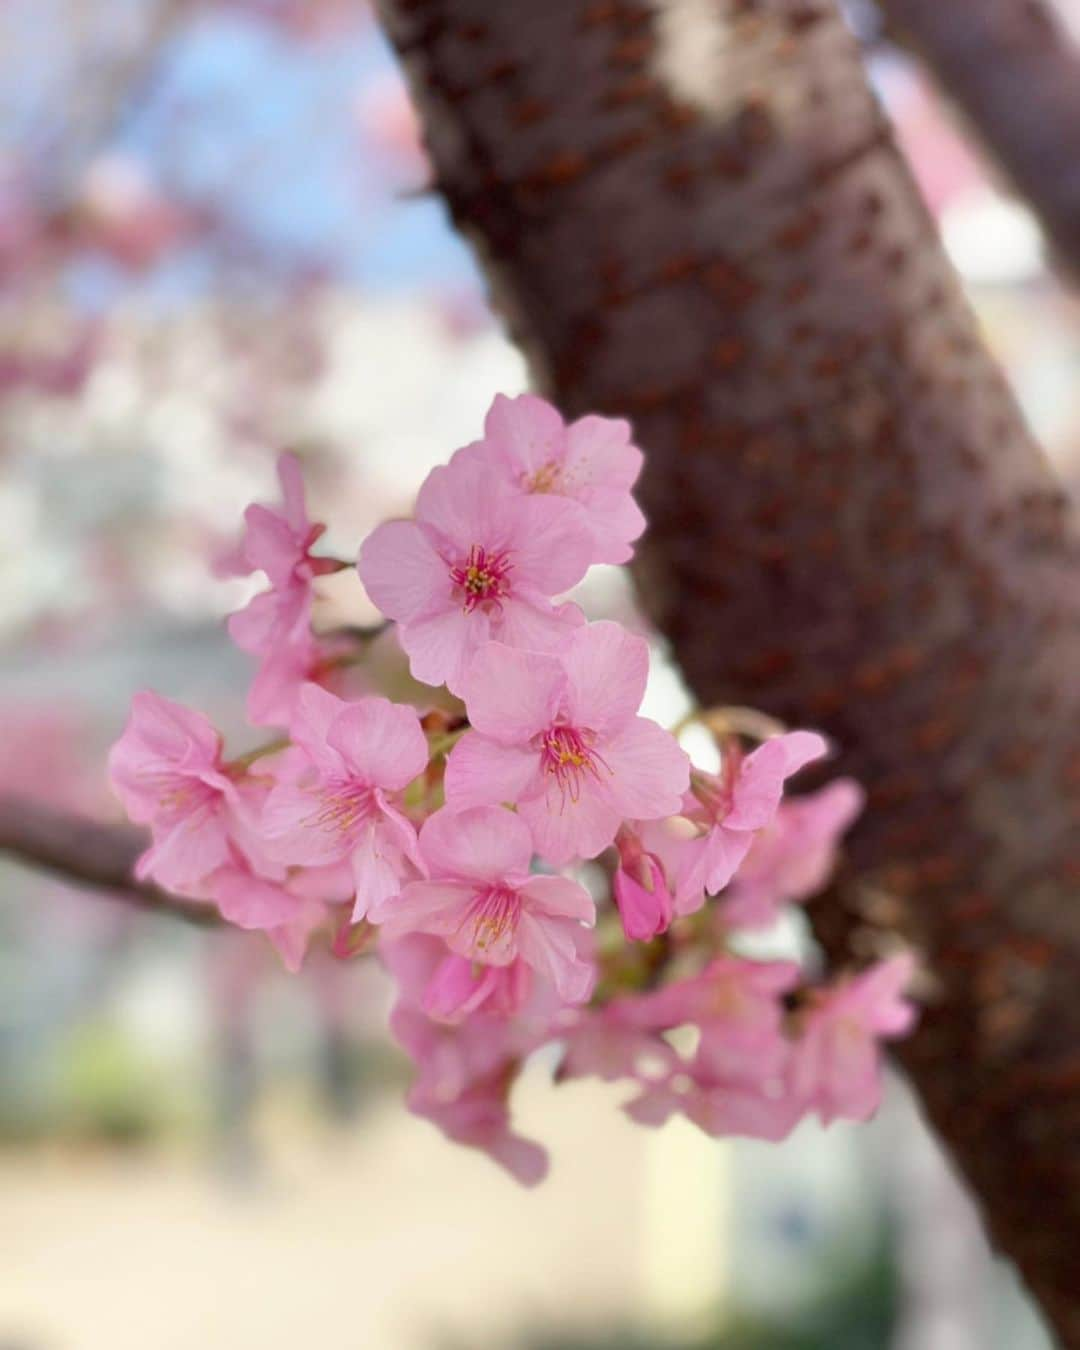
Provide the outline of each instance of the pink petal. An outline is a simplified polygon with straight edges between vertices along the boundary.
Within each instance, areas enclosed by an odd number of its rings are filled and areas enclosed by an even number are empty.
[[[475,892],[475,886],[449,881],[421,881],[410,882],[393,901],[370,914],[371,921],[380,924],[383,936],[390,940],[414,933],[421,932],[436,936],[445,937],[457,932]]]
[[[704,842],[704,889],[711,895],[717,894],[729,883],[749,851],[753,838],[752,833],[729,830],[725,825],[712,828]]]
[[[348,857],[356,845],[357,831],[353,826],[343,829],[340,823],[343,818],[335,808],[335,794],[333,789],[319,785],[303,786],[291,783],[280,783],[272,789],[263,807],[261,825],[271,855],[285,862],[301,866],[322,866],[340,861]]]
[[[245,525],[244,553],[252,569],[261,569],[275,586],[286,583],[305,552],[288,523],[277,511],[258,504],[252,504],[246,508],[244,515]]]
[[[550,463],[562,461],[565,449],[565,432],[563,419],[551,405],[539,397],[527,394],[512,398],[497,394],[485,421],[485,440],[496,445],[512,463],[519,477],[530,477]]]
[[[566,480],[577,492],[592,489],[622,489],[627,495],[639,476],[644,460],[643,454],[631,441],[631,426],[626,420],[587,415],[571,424],[567,431]]]
[[[369,827],[352,856],[352,864],[355,883],[355,900],[351,916],[353,922],[383,912],[383,908],[392,904],[400,895],[405,877],[405,870],[400,852],[376,827]],[[409,876],[414,875],[409,868]]]
[[[554,786],[548,785],[547,790],[519,801],[519,813],[531,827],[537,853],[553,866],[561,867],[576,859],[588,859],[596,856],[613,841],[622,818],[600,786],[587,782],[576,802],[567,795],[564,800]]]
[[[163,763],[191,769],[216,763],[222,740],[207,718],[200,713],[145,689],[133,697],[128,723],[123,736],[114,747],[110,759],[111,771],[138,777],[145,770]]]
[[[505,508],[512,533],[512,557],[514,568],[511,578],[511,589],[521,586],[548,596],[560,594],[576,584],[585,574],[592,559],[593,540],[587,516],[578,504],[565,498],[552,495],[521,497]]]
[[[285,452],[278,457],[276,468],[282,492],[284,515],[290,527],[296,535],[303,536],[310,530],[311,524],[307,515],[302,472],[298,457],[293,452]]]
[[[565,1003],[578,1004],[586,1001],[591,995],[596,975],[593,965],[579,958],[574,930],[577,926],[574,921],[565,919],[545,919],[524,911],[518,925],[518,947],[521,957],[552,984]]]
[[[528,991],[529,970],[520,963],[513,967],[481,966],[459,955],[451,953],[440,963],[424,993],[422,1007],[429,1017],[450,1022],[460,1021],[463,1017],[482,1008],[492,1011],[516,1012]],[[525,980],[517,973],[524,972]]]
[[[776,738],[784,748],[786,759],[786,776],[790,777],[807,764],[828,754],[829,746],[824,737],[817,733],[800,730],[788,733]]]
[[[224,869],[212,879],[208,892],[227,921],[243,929],[268,929],[292,922],[306,905],[283,887],[263,880],[241,869],[233,867]]]
[[[769,823],[774,816],[782,795],[784,782],[806,764],[825,755],[828,747],[824,738],[815,733],[798,731],[773,738],[754,751],[741,765],[734,789],[734,804],[725,821],[734,829],[758,829]]]
[[[520,1184],[532,1188],[545,1179],[549,1169],[549,1158],[545,1150],[534,1142],[512,1133],[508,1132],[499,1136],[488,1145],[489,1156],[511,1174]]]
[[[787,1137],[802,1114],[800,1106],[785,1094],[772,1098],[756,1092],[725,1087],[689,1095],[685,1113],[705,1132],[717,1137],[740,1136],[777,1142]]]
[[[689,758],[672,735],[649,719],[634,716],[612,739],[602,742],[599,751],[611,774],[607,782],[608,795],[614,808],[625,818],[640,820],[658,819],[678,814],[689,782]]]
[[[359,576],[371,600],[384,615],[399,622],[407,622],[449,604],[452,588],[447,564],[440,558],[418,525],[411,521],[389,521],[377,527],[362,545],[357,564]]]
[[[745,759],[739,768],[733,791],[733,805],[724,820],[732,829],[755,830],[768,825],[774,817],[782,796],[785,779],[791,771],[789,767],[790,755],[786,736],[779,736],[767,741]]]
[[[593,563],[621,564],[627,562],[633,555],[632,541],[637,540],[646,528],[646,518],[628,491],[598,489],[586,494],[583,503],[594,540],[592,558]]]
[[[431,470],[417,497],[415,519],[435,549],[444,556],[465,557],[472,545],[481,545],[491,552],[501,552],[513,542],[513,504],[518,498],[500,476],[491,472],[483,464],[464,458]]]
[[[135,871],[139,879],[151,878],[164,887],[181,892],[196,887],[231,858],[228,834],[222,814],[215,802],[198,809],[155,838],[153,844],[138,860]]]
[[[534,652],[554,653],[562,650],[573,635],[585,622],[585,616],[579,607],[571,601],[555,607],[545,597],[530,591],[520,590],[505,600],[500,611],[492,616],[491,633],[492,638],[507,646]]]
[[[287,971],[294,974],[300,970],[307,947],[312,934],[325,918],[325,911],[321,905],[307,902],[294,919],[287,923],[267,930],[267,936],[278,952]]]
[[[436,686],[445,683],[452,692],[460,693],[468,666],[478,646],[486,640],[490,626],[487,616],[478,611],[467,615],[460,607],[448,601],[447,609],[406,624],[399,633],[401,644],[409,657],[411,674],[421,682]]]
[[[459,741],[450,754],[445,771],[444,786],[447,803],[458,810],[470,807],[517,801],[538,773],[539,759],[535,751],[514,746],[504,746],[471,730]]]
[[[661,879],[656,877],[650,890],[621,867],[615,871],[613,882],[613,896],[619,912],[625,936],[632,941],[649,941],[670,926],[673,913],[672,899]]]
[[[591,928],[595,923],[595,903],[592,897],[582,885],[565,877],[537,874],[519,887],[519,892],[530,912],[550,917],[572,919]]]
[[[649,655],[647,642],[614,622],[602,621],[589,624],[574,634],[562,654],[567,680],[567,713],[570,724],[600,733],[609,733],[624,725],[636,714],[644,695],[648,675]]]
[[[552,723],[558,709],[564,681],[562,664],[552,656],[517,650],[500,643],[490,642],[481,647],[471,662],[464,685],[464,695],[471,723],[481,733],[506,744],[525,743]]]
[[[415,710],[410,706],[394,703],[382,697],[369,697],[344,705],[329,728],[328,739],[331,748],[339,752],[353,774],[363,781],[391,791],[401,790],[424,770],[428,762],[428,744]]]
[[[533,853],[532,837],[527,826],[516,814],[498,806],[480,806],[465,810],[444,807],[428,818],[420,830],[420,852],[434,877],[477,882],[496,883],[508,878],[527,874]]]
[[[340,752],[329,744],[331,727],[349,706],[345,701],[314,682],[304,682],[297,693],[289,728],[291,739],[324,774],[345,775],[345,765]]]

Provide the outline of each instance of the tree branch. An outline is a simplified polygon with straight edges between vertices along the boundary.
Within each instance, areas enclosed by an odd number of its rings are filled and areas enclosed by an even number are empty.
[[[955,102],[1001,168],[1038,216],[1061,266],[1080,282],[1080,51],[1046,0],[981,0],[967,5],[938,0],[880,0],[901,35],[908,37],[932,70],[947,97]]]
[[[852,871],[818,920],[835,956],[865,955],[898,932],[922,946],[939,982],[939,998],[901,1054],[931,1117],[981,1199],[995,1238],[1016,1260],[1067,1345],[1080,1348],[1080,997],[1080,551],[1064,498],[983,345],[833,0],[380,0],[384,24],[407,64],[439,182],[458,225],[478,248],[497,299],[538,380],[568,413],[631,415],[648,458],[642,492],[651,527],[636,567],[641,593],[702,704],[750,703],[791,724],[824,727],[841,747],[836,767],[867,785],[870,807],[851,838]]]
[[[199,925],[215,925],[218,921],[214,908],[172,895],[148,883],[135,880],[134,863],[147,846],[148,838],[144,830],[128,825],[108,825],[9,794],[0,794],[0,853],[46,871],[64,881],[108,893],[150,912],[168,914]]]

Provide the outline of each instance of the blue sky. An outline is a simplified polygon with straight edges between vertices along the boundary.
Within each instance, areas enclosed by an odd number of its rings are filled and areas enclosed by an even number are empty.
[[[145,89],[136,90],[109,146],[140,160],[171,194],[193,203],[212,203],[241,234],[286,267],[324,266],[365,291],[384,292],[437,286],[467,287],[475,276],[467,251],[450,229],[442,202],[435,196],[406,197],[388,181],[386,162],[374,147],[365,144],[354,113],[361,91],[384,82],[395,69],[393,57],[375,25],[369,21],[326,40],[293,41],[269,24],[237,14],[205,14],[193,20],[161,54]],[[106,303],[120,286],[135,285],[160,301],[178,300],[221,282],[217,259],[201,245],[169,260],[162,268],[134,283],[102,258],[82,260],[70,273],[74,293],[88,304]],[[34,77],[25,66],[23,95],[7,89],[2,103],[32,109]]]

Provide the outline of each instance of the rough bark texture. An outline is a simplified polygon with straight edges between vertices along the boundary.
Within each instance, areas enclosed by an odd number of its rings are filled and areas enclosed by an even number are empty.
[[[169,894],[151,884],[135,880],[134,863],[149,844],[146,831],[131,825],[108,825],[10,794],[0,794],[0,852],[45,870],[66,881],[106,892],[149,911],[165,913],[199,924],[217,923],[216,910]]]
[[[910,39],[926,60],[948,96],[956,103],[998,163],[1036,212],[1063,268],[1080,281],[1080,51],[1046,0],[974,0],[970,3],[950,3],[946,0],[880,0],[900,35]]]
[[[760,0],[381,0],[382,19],[408,65],[437,175],[456,222],[477,247],[501,310],[542,386],[571,414],[592,410],[632,416],[649,460],[642,493],[653,526],[637,570],[642,595],[702,701],[751,703],[792,723],[825,727],[841,747],[837,767],[863,779],[871,804],[851,843],[851,875],[818,917],[835,952],[866,955],[897,930],[924,947],[938,994],[903,1056],[933,1121],[980,1197],[997,1242],[1014,1257],[1068,1346],[1080,1346],[1080,776],[1080,553],[1064,499],[986,352],[866,81],[859,54],[830,2]]]

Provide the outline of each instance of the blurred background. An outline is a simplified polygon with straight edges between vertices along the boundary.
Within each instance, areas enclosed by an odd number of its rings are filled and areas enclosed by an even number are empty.
[[[292,979],[258,938],[197,930],[2,864],[0,868],[0,1350],[277,1350],[305,1337],[327,1348],[788,1347],[1025,1350],[1050,1344],[895,1083],[881,1117],[866,1130],[802,1128],[784,1147],[708,1141],[683,1121],[649,1133],[621,1117],[618,1092],[587,1083],[551,1089],[542,1063],[525,1078],[522,1123],[552,1148],[553,1179],[531,1194],[404,1111],[406,1068],[384,1034],[387,992],[376,969],[315,954]],[[216,579],[212,563],[235,539],[244,505],[275,497],[273,459],[285,448],[302,455],[314,517],[329,522],[328,551],[348,557],[377,520],[405,509],[428,468],[477,434],[492,395],[525,388],[525,368],[487,308],[480,278],[429,183],[416,123],[388,46],[359,0],[0,0],[0,787],[118,819],[102,767],[135,690],[146,685],[202,708],[244,749],[245,658],[229,646],[222,621],[259,583]],[[1045,269],[1038,225],[996,182],[914,64],[879,33],[872,6],[850,13],[945,242],[1034,426],[1068,478],[1080,480],[1080,313]],[[372,614],[353,575],[330,580],[321,622],[363,621]],[[592,615],[631,616],[624,579],[599,568],[583,599]],[[686,698],[659,652],[650,712],[667,721],[681,714]],[[1060,0],[1065,17],[1080,24],[1080,0]]]

